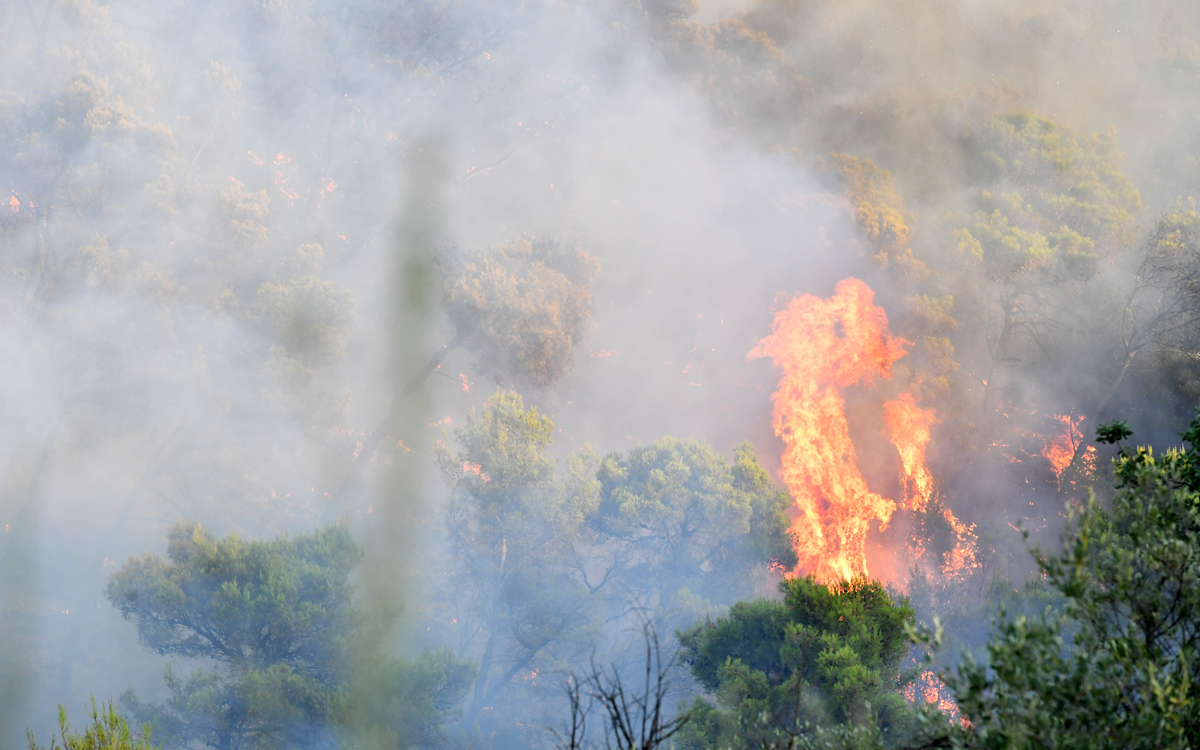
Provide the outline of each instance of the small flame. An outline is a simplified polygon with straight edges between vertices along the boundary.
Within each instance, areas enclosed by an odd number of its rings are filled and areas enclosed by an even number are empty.
[[[465,474],[473,474],[479,477],[483,482],[490,482],[490,477],[488,473],[483,471],[480,464],[464,461],[462,463],[462,469]]]
[[[924,409],[918,406],[911,394],[905,393],[900,398],[884,404],[885,421],[889,429],[891,440],[899,452],[905,476],[905,494],[903,508],[921,512],[927,507],[933,492],[933,478],[926,465],[925,457],[927,445],[930,439],[932,425],[938,421],[934,409]]]
[[[966,722],[961,716],[960,710],[949,689],[938,676],[932,670],[924,670],[914,682],[906,686],[903,692],[905,698],[911,703],[916,703],[919,697],[925,703],[934,704],[953,721]]]
[[[1048,440],[1042,454],[1050,463],[1057,478],[1061,480],[1063,472],[1068,468],[1074,458],[1077,449],[1083,439],[1083,434],[1080,426],[1086,417],[1082,416],[1076,417],[1069,415],[1053,415],[1053,419],[1062,424],[1062,430]]]
[[[941,568],[942,575],[949,580],[962,580],[982,567],[978,554],[978,539],[974,524],[968,524],[956,518],[951,509],[943,508],[942,514],[955,534],[955,545],[944,553]]]

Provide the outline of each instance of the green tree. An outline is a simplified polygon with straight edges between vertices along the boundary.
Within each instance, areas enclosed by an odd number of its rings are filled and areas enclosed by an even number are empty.
[[[774,562],[789,567],[795,564],[786,515],[787,496],[774,487],[747,443],[738,447],[733,462],[694,440],[663,439],[652,445],[606,457],[596,472],[594,456],[586,450],[560,466],[549,453],[554,432],[553,419],[526,405],[517,393],[500,391],[453,433],[461,450],[439,446],[439,462],[454,495],[445,514],[451,552],[448,582],[443,591],[438,625],[457,635],[456,650],[478,658],[479,671],[463,724],[497,731],[515,715],[528,726],[530,706],[547,705],[558,687],[538,674],[557,671],[579,673],[597,648],[621,648],[602,641],[602,622],[625,622],[635,610],[649,622],[691,623],[712,604],[727,605],[746,592],[752,574]],[[614,653],[614,661],[624,663],[628,654]]]
[[[566,249],[554,240],[520,238],[509,244],[482,251],[443,254],[436,260],[442,279],[442,308],[456,333],[400,391],[401,398],[408,398],[439,368],[448,354],[462,347],[472,354],[481,372],[501,383],[547,386],[562,377],[574,363],[574,347],[591,332],[593,304],[590,288],[599,271],[598,261],[579,246]],[[387,436],[387,427],[382,425],[364,440],[355,462],[339,486],[336,497],[342,498],[358,483],[361,474]],[[330,302],[323,302],[323,309],[331,309]]]
[[[91,721],[82,732],[72,730],[68,721],[66,709],[59,705],[59,737],[52,737],[48,748],[38,745],[33,736],[29,735],[29,750],[153,750],[156,746],[151,743],[150,730],[148,726],[143,727],[140,734],[133,732],[124,718],[119,714],[111,701],[98,707],[93,696],[88,712]]]
[[[472,412],[454,435],[463,450],[452,453],[448,446],[439,446],[438,457],[444,474],[454,493],[445,515],[452,552],[443,612],[459,637],[457,651],[478,657],[479,671],[463,721],[469,727],[497,700],[512,700],[512,688],[519,685],[539,696],[552,689],[545,681],[538,687],[532,675],[560,663],[578,661],[591,651],[601,588],[589,579],[581,561],[582,525],[598,503],[589,453],[569,461],[562,476],[549,452],[554,422],[535,408],[526,409],[518,393],[500,391],[490,398],[480,413]]]
[[[412,659],[387,656],[382,644],[391,616],[364,617],[354,606],[348,576],[362,555],[344,525],[324,526],[313,533],[264,541],[244,541],[233,535],[219,541],[198,525],[181,523],[170,529],[167,561],[151,555],[136,556],[111,577],[106,594],[125,618],[135,623],[142,644],[163,655],[215,662],[216,666],[178,677],[168,665],[165,678],[171,696],[162,706],[140,703],[131,688],[122,701],[140,721],[150,724],[168,748],[201,743],[221,750],[281,746],[335,746],[337,726],[345,721],[380,735],[396,747],[417,747],[435,741],[453,717],[474,673],[474,666],[447,650],[426,652]],[[347,677],[351,668],[363,677],[355,683],[363,693],[348,696]]]
[[[970,727],[956,729],[942,740],[943,745],[995,748],[1185,748],[1200,745],[1200,557],[1200,464],[1194,459],[1200,442],[1200,412],[1182,436],[1188,447],[1171,449],[1157,458],[1149,447],[1122,448],[1114,462],[1115,494],[1108,505],[1091,498],[1075,515],[1058,554],[1037,554],[1038,566],[1048,585],[1062,594],[1064,605],[1036,617],[1001,618],[996,622],[983,664],[967,654],[961,667],[943,675]],[[1119,442],[1132,434],[1121,422],[1097,429],[1101,442]]]
[[[345,526],[328,526],[308,535],[265,541],[243,541],[234,535],[219,541],[197,524],[178,523],[169,531],[168,560],[149,555],[133,558],[111,577],[105,594],[124,617],[136,624],[141,644],[162,655],[216,661],[217,669],[196,671],[182,679],[167,668],[166,679],[172,697],[162,706],[141,705],[131,691],[124,699],[135,715],[154,726],[168,746],[199,741],[220,750],[271,745],[280,741],[302,745],[320,744],[321,730],[334,715],[346,643],[355,621],[348,575],[361,556]]]
[[[901,661],[908,653],[907,629],[914,617],[905,599],[893,600],[878,582],[856,580],[824,585],[809,577],[782,582],[783,601],[757,600],[736,603],[726,617],[710,620],[681,633],[682,657],[699,683],[714,699],[699,698],[690,706],[691,720],[683,732],[687,745],[694,748],[755,747],[884,744],[892,746],[911,737],[916,728],[916,713],[902,697]]]
[[[469,660],[457,658],[449,648],[426,650],[414,658],[379,659],[377,648],[360,649],[360,659],[354,663],[355,681],[347,690],[338,722],[359,734],[343,738],[343,745],[365,740],[368,745],[401,748],[426,748],[440,746],[446,739],[445,727],[461,716],[463,699],[474,683],[477,673],[475,666]]]
[[[727,458],[698,441],[666,437],[650,445],[632,448],[624,455],[613,453],[602,461],[597,473],[601,499],[592,523],[612,558],[611,570],[621,578],[623,588],[672,626],[686,624],[702,614],[697,596],[724,606],[746,593],[745,585],[755,566],[795,567],[796,561],[786,513],[791,504],[789,497],[772,483],[748,442],[736,447],[732,466]]]
[[[330,282],[308,276],[277,284],[265,284],[258,290],[258,301],[263,310],[263,317],[274,338],[282,344],[289,356],[304,362],[330,361],[342,355],[347,328],[354,318],[352,297],[348,291],[338,289]]]
[[[922,280],[930,274],[928,266],[921,260],[914,258],[910,243],[914,217],[904,209],[904,203],[894,186],[892,176],[889,172],[880,168],[871,160],[841,153],[831,153],[825,166],[844,187],[846,197],[850,205],[850,214],[867,244],[870,257],[878,266],[888,269],[896,278]]]

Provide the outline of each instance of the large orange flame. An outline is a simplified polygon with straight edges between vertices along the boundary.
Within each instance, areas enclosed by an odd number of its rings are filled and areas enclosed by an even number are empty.
[[[825,581],[868,575],[864,541],[872,520],[887,524],[896,508],[895,502],[871,491],[859,470],[840,389],[856,384],[870,385],[875,378],[890,378],[892,365],[905,354],[904,341],[890,335],[885,311],[873,304],[874,293],[864,282],[850,277],[837,284],[835,295],[827,300],[810,295],[798,296],[776,314],[771,335],[761,341],[749,357],[771,357],[784,374],[774,397],[774,430],[785,442],[781,475],[800,513],[793,526],[800,569]],[[929,421],[915,405],[912,411],[906,406],[893,407],[895,414]],[[922,458],[927,435],[920,443],[911,453]]]

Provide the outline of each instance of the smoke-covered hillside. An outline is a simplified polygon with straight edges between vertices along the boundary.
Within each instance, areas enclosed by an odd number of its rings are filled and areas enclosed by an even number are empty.
[[[1125,419],[1142,442],[1171,445],[1200,399],[1200,98],[1200,9],[1184,2],[867,2],[863,0],[349,0],[163,0],[13,0],[0,6],[0,285],[0,746],[49,737],[61,703],[81,726],[87,699],[109,700],[164,747],[386,746],[549,747],[570,716],[567,686],[601,666],[642,674],[648,625],[668,655],[685,646],[663,699],[671,711],[725,683],[700,667],[704,621],[756,597],[777,600],[780,581],[867,576],[910,598],[918,620],[940,616],[952,645],[981,649],[996,608],[1037,610],[1051,595],[1022,585],[1036,567],[1018,528],[1051,547],[1089,491],[1110,499],[1112,448],[1094,443],[1096,425]]]

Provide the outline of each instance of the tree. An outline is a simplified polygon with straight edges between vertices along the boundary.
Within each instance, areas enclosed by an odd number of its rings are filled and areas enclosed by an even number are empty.
[[[457,652],[477,656],[480,671],[462,723],[473,727],[487,706],[510,706],[509,712],[524,716],[530,704],[545,704],[555,685],[536,676],[546,671],[576,671],[600,645],[601,623],[625,623],[634,611],[644,624],[687,624],[712,606],[725,606],[744,594],[751,576],[774,562],[791,568],[795,563],[786,515],[788,497],[774,486],[747,443],[738,447],[733,462],[699,442],[669,438],[605,458],[597,470],[591,451],[583,451],[560,468],[549,452],[555,427],[551,418],[526,405],[518,393],[499,391],[454,434],[461,451],[442,445],[438,453],[443,472],[454,493],[445,516],[451,549],[450,569],[439,618],[441,628],[450,622]],[[624,653],[615,655],[615,662],[629,662]],[[499,731],[499,717],[487,726]]]
[[[1133,288],[1128,296],[1121,319],[1122,355],[1115,378],[1094,409],[1097,414],[1103,413],[1113,399],[1137,358],[1148,353],[1189,355],[1200,332],[1200,219],[1193,206],[1181,202],[1162,216],[1147,239],[1145,256],[1138,267]]]
[[[728,616],[705,622],[681,633],[682,659],[699,683],[716,701],[700,698],[691,705],[691,723],[684,731],[687,746],[707,750],[720,747],[798,747],[815,742],[834,743],[883,742],[890,746],[909,739],[916,728],[916,714],[902,696],[901,660],[909,653],[906,630],[914,616],[905,599],[893,600],[878,582],[856,580],[824,585],[809,577],[781,582],[783,601],[758,600],[735,603]]]
[[[148,555],[132,558],[110,578],[106,594],[125,619],[135,622],[141,644],[163,655],[215,661],[219,667],[211,671],[198,670],[181,679],[168,668],[166,678],[171,697],[163,707],[139,704],[131,691],[125,699],[134,714],[154,725],[168,745],[182,745],[196,741],[224,750],[283,741],[305,746],[329,743],[321,731],[334,715],[346,644],[355,620],[347,577],[361,555],[345,526],[331,526],[294,538],[245,542],[234,536],[219,541],[197,524],[178,523],[169,531],[168,560]]]
[[[871,160],[841,153],[831,153],[826,168],[843,184],[850,207],[851,216],[867,243],[872,260],[879,266],[888,269],[897,279],[924,280],[931,273],[926,263],[914,257],[910,246],[913,218],[904,208],[903,200],[896,190],[890,173],[880,168]]]
[[[448,347],[463,346],[475,355],[482,370],[496,379],[545,386],[561,377],[572,366],[574,346],[590,332],[592,307],[590,287],[599,271],[598,261],[577,246],[565,251],[556,241],[521,238],[508,245],[443,258],[443,307],[457,334]]]
[[[169,531],[168,561],[151,555],[136,556],[111,577],[106,594],[124,617],[137,625],[140,642],[160,654],[216,662],[215,669],[198,669],[181,678],[168,665],[165,679],[171,695],[164,705],[141,704],[131,688],[122,702],[137,719],[151,725],[168,748],[200,743],[222,750],[278,746],[334,747],[341,724],[388,738],[388,743],[402,748],[422,746],[439,738],[442,726],[452,719],[474,673],[474,666],[445,649],[408,658],[388,656],[382,641],[392,618],[386,613],[367,618],[354,607],[348,576],[362,555],[344,525],[325,526],[310,534],[247,542],[233,535],[219,541],[199,525],[179,523]],[[347,693],[350,669],[359,674],[354,695]]]
[[[661,49],[665,60],[675,74],[696,86],[708,100],[714,115],[727,125],[767,147],[795,144],[795,124],[804,119],[805,105],[813,83],[805,78],[796,62],[778,46],[772,37],[757,30],[735,17],[708,24],[687,20],[698,6],[689,0],[642,0],[633,5],[632,21],[640,10],[654,44]]]
[[[700,441],[665,437],[650,445],[632,448],[624,455],[613,453],[603,459],[597,472],[601,498],[592,525],[598,531],[626,591],[651,610],[653,618],[666,618],[670,626],[683,625],[704,613],[694,600],[699,596],[725,606],[745,594],[745,587],[755,565],[789,570],[797,564],[787,514],[791,498],[772,483],[748,442],[736,446],[733,463]]]
[[[437,259],[442,278],[442,307],[456,334],[433,356],[412,381],[402,385],[400,396],[407,399],[439,368],[447,355],[461,347],[470,352],[483,372],[501,383],[547,386],[562,377],[574,363],[574,347],[591,332],[592,295],[589,288],[599,271],[598,261],[577,245],[567,251],[554,240],[520,238],[508,245],[462,254],[446,253]],[[382,424],[363,443],[355,462],[336,490],[339,498],[351,490],[387,435],[387,426]]]
[[[643,629],[645,648],[644,678],[639,690],[636,683],[628,687],[616,664],[599,668],[593,660],[589,673],[582,677],[572,674],[564,684],[570,710],[570,719],[564,735],[557,734],[561,750],[581,750],[588,746],[587,718],[597,702],[602,709],[606,750],[633,748],[640,750],[653,750],[669,743],[687,723],[689,718],[686,712],[671,715],[666,703],[670,692],[670,678],[676,659],[676,654],[664,661],[657,633],[652,623],[646,623]]]
[[[446,726],[462,717],[462,701],[474,683],[477,673],[474,664],[465,659],[458,659],[449,647],[433,651],[427,649],[414,658],[381,659],[375,643],[359,649],[359,658],[354,662],[355,681],[345,694],[338,723],[349,732],[343,735],[343,744],[369,739],[377,746],[400,748],[424,748],[440,746],[446,739]]]
[[[1200,579],[1200,462],[1195,461],[1200,439],[1200,411],[1182,436],[1187,448],[1170,449],[1157,458],[1150,447],[1122,448],[1114,462],[1115,494],[1106,506],[1092,497],[1076,512],[1059,554],[1036,554],[1041,575],[1065,599],[1060,611],[1050,610],[1037,617],[998,618],[988,644],[986,663],[978,662],[968,653],[959,669],[942,675],[970,726],[955,728],[940,741],[946,746],[1001,748],[1187,748],[1200,744]],[[1097,429],[1100,442],[1117,443],[1132,435],[1124,423],[1113,423]]]
[[[452,553],[446,589],[445,620],[452,621],[459,636],[457,651],[478,655],[479,671],[463,721],[465,726],[473,726],[483,709],[507,698],[519,675],[528,677],[553,664],[582,658],[591,648],[600,587],[591,586],[577,562],[583,524],[598,502],[590,471],[591,455],[582,455],[568,462],[566,476],[560,476],[555,460],[548,454],[554,422],[535,408],[527,409],[517,393],[498,391],[478,414],[472,410],[465,425],[454,432],[462,450],[455,453],[442,444],[437,455],[447,481],[454,491],[446,519]],[[539,696],[546,690],[532,678],[520,681]]]
[[[278,284],[265,284],[258,290],[258,301],[262,308],[266,324],[276,340],[280,342],[289,356],[306,363],[332,360],[340,356],[343,350],[346,330],[353,319],[353,299],[348,291],[336,289],[331,282],[323,282],[312,275]]]
[[[150,730],[148,726],[143,727],[140,735],[133,732],[124,718],[119,714],[111,701],[98,707],[93,696],[88,714],[92,720],[82,732],[72,730],[68,721],[66,709],[59,705],[59,738],[51,737],[50,746],[44,750],[154,750],[155,746],[151,743]],[[30,733],[29,740],[29,750],[43,750]]]
[[[1014,372],[1025,372],[1042,363],[1064,331],[1084,331],[1087,318],[1083,303],[1073,306],[1080,315],[1069,314],[1081,284],[1094,276],[1102,263],[1124,252],[1134,241],[1136,230],[1132,219],[1141,206],[1139,194],[1120,170],[1120,159],[1111,134],[1081,136],[1034,113],[994,116],[964,139],[976,188],[974,215],[962,221],[957,230],[957,249],[964,272],[958,282],[959,320],[973,322],[962,331],[975,343],[971,367],[990,398],[984,399],[990,408],[997,408],[1010,400]]]

